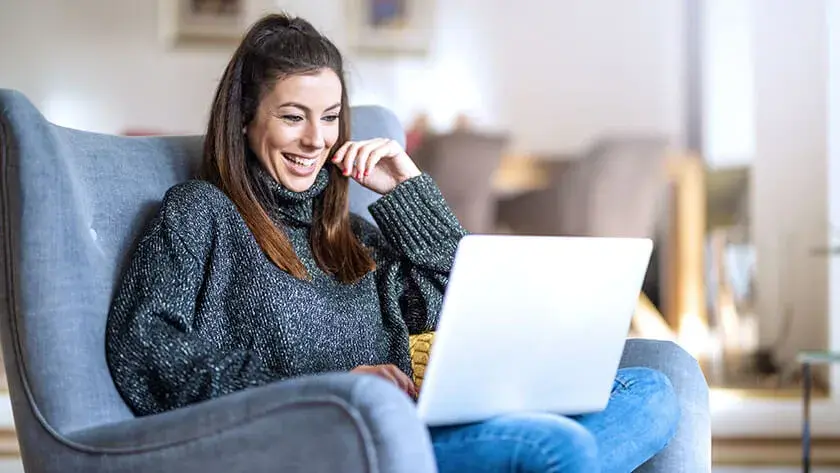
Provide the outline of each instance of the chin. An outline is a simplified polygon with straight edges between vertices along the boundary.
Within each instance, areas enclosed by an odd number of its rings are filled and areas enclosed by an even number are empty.
[[[323,160],[314,160],[310,161],[302,159],[295,155],[282,153],[279,162],[275,162],[275,167],[280,183],[287,189],[293,192],[303,192],[309,189],[314,183],[318,175],[324,164]]]
[[[306,191],[311,188],[315,181],[315,177],[305,177],[305,178],[294,176],[284,176],[280,178],[280,183],[287,189],[293,192],[302,192]]]

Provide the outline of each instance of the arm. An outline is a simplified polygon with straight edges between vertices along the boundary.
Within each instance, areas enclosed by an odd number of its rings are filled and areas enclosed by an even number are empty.
[[[204,280],[205,268],[202,260],[195,255],[201,253],[187,245],[181,236],[167,219],[163,209],[152,223],[136,249],[115,297],[108,319],[107,335],[107,359],[118,390],[135,413],[143,415],[161,412],[268,382],[273,378],[255,355],[248,351],[225,349],[221,341],[204,335],[194,324],[196,302]]]
[[[377,265],[377,281],[383,310],[400,315],[405,321],[411,334],[433,331],[436,327],[445,289],[459,241],[467,233],[459,223],[432,178],[424,174],[405,181],[369,207],[370,211],[380,228],[381,234],[370,225],[366,230],[370,244],[374,249],[374,255]]]

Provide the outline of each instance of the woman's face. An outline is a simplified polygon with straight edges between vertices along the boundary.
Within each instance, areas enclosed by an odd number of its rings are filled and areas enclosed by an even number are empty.
[[[258,106],[254,119],[246,126],[248,144],[269,174],[286,188],[294,192],[303,192],[311,187],[318,173],[326,161],[330,150],[339,136],[339,113],[341,108],[342,86],[338,76],[331,69],[323,69],[315,73],[293,75],[278,81],[272,90],[265,94]]]

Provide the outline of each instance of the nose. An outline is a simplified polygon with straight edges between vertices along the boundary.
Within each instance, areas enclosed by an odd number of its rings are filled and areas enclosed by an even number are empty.
[[[311,148],[322,149],[325,145],[324,135],[319,124],[310,122],[308,123],[301,139],[302,145]]]

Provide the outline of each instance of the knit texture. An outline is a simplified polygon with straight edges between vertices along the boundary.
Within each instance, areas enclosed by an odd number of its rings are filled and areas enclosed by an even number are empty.
[[[166,193],[161,206],[136,247],[116,293],[106,327],[106,357],[118,391],[137,416],[158,413],[274,381],[316,373],[347,371],[361,365],[394,364],[411,377],[408,335],[435,329],[458,242],[466,234],[431,178],[425,174],[404,182],[369,208],[380,229],[351,214],[352,228],[363,244],[370,249],[378,268],[354,284],[345,284],[320,269],[313,258],[309,240],[313,212],[330,177],[323,169],[310,189],[298,194],[285,189],[260,168],[252,172],[261,198],[275,224],[287,234],[295,250],[312,277],[304,282],[275,267],[263,252],[231,200],[220,189],[205,181],[193,180],[175,186]]]

